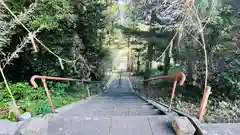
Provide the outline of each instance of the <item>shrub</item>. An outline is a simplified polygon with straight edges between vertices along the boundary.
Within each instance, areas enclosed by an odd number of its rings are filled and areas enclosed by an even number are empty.
[[[20,111],[23,113],[27,107],[28,107],[33,115],[45,114],[51,112],[51,108],[50,107],[49,102],[45,93],[45,90],[41,87],[35,89],[26,82],[21,82],[19,83],[15,83],[9,84],[9,86],[16,101],[20,108]],[[48,84],[49,90],[50,88],[51,98],[53,103],[56,108],[60,107],[64,105],[72,103],[72,102],[80,99],[86,97],[87,93],[85,90],[81,89],[83,87],[79,86],[70,86],[70,83],[54,83],[49,81]],[[0,118],[8,118],[11,120],[16,120],[12,116],[11,114],[11,117],[7,116],[9,111],[8,107],[8,103],[12,100],[11,99],[8,92],[5,87],[4,83],[0,83],[0,90],[1,88],[0,95]]]

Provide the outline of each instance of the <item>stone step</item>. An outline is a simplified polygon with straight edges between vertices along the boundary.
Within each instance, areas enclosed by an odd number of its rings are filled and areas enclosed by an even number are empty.
[[[172,128],[171,127],[171,118],[169,118],[165,116],[120,116],[114,117],[116,116],[112,117],[95,117],[89,118],[85,117],[72,117],[67,119],[65,118],[58,118],[53,120],[49,122],[48,133],[50,135],[66,135],[64,134],[73,135],[78,135],[76,134],[83,135],[173,135],[175,134]]]
[[[128,97],[124,96],[118,96],[120,95],[116,96],[112,96],[114,97],[110,96],[107,96],[103,97],[105,96],[101,97],[97,97],[94,99],[100,99],[98,100],[104,99],[102,100],[107,99],[135,99],[135,100],[139,99],[139,97],[135,95],[133,96],[126,96]]]
[[[14,135],[16,131],[22,124],[22,122],[12,122],[8,120],[3,119],[1,120],[0,121],[0,135]]]
[[[135,95],[125,95],[123,96],[118,96],[118,98],[132,99],[139,99],[139,97]],[[98,99],[114,99],[115,97],[116,96],[113,97],[105,95],[107,96],[102,95],[104,96],[98,97],[95,98]]]
[[[138,100],[139,98],[140,97],[133,95],[135,96],[122,96],[114,97],[116,96],[112,97],[110,96],[106,96],[104,97],[105,96],[101,97],[96,97],[95,99],[99,100],[112,99],[133,99]]]
[[[159,115],[162,114],[158,111],[160,110],[152,110],[154,109],[150,110],[139,110],[135,109],[137,110],[131,109],[133,110],[129,110],[128,114],[129,112],[129,116],[137,116],[152,115]]]
[[[145,107],[136,107],[130,106],[126,107],[128,106],[123,107],[119,106],[115,107],[108,106],[96,107],[89,106],[91,107],[81,107],[73,109],[71,110],[77,110],[81,111],[86,110],[86,111],[97,110],[152,110],[156,108],[151,107],[153,106]]]
[[[104,99],[99,100],[97,99],[95,100],[96,99],[89,101],[91,102],[97,102],[95,103],[100,102],[108,102],[112,103],[110,102],[119,103],[143,103],[146,101],[142,101],[141,99],[132,99],[134,100],[128,99],[111,99],[105,100],[107,99],[103,100]]]
[[[112,101],[98,101],[100,102],[95,101],[93,102],[89,102],[85,105],[92,105],[96,104],[94,105],[99,104],[116,105],[116,106],[119,105],[131,105],[129,104],[136,105],[149,105],[145,102],[132,102],[124,101],[120,102]]]
[[[126,101],[128,100],[122,101],[113,101],[115,100],[109,101],[111,100],[105,101],[107,100],[103,101],[104,100],[100,101],[102,100],[96,101],[98,100],[94,101],[91,101],[87,103],[92,104],[96,103],[94,104],[102,103],[116,104],[143,104],[147,102],[137,101]]]
[[[77,106],[77,108],[90,109],[88,108],[93,109],[105,109],[106,107],[106,109],[110,108],[108,109],[113,108],[124,108],[122,109],[126,108],[124,109],[128,108],[132,108],[147,109],[153,109],[154,107],[150,105],[137,105],[125,104],[127,105],[123,104],[118,104],[120,105],[112,104],[100,104],[102,105],[95,104],[91,104],[89,105],[85,105]]]
[[[121,100],[115,99],[111,99],[113,100],[93,100],[86,102],[89,103],[121,103],[136,104],[146,104],[147,102],[140,100],[131,100],[119,99]]]
[[[133,116],[156,115],[161,115],[161,112],[159,110],[155,109],[125,109],[118,108],[114,109],[84,109],[72,110],[62,114],[60,115],[68,117],[69,116],[82,116],[86,117],[101,116]]]
[[[209,135],[240,135],[240,123],[218,123],[213,124],[201,124],[201,129],[203,130],[203,134],[206,135],[204,134]]]
[[[70,109],[60,113],[49,122],[49,135],[66,135],[64,134],[73,135],[132,135],[173,135],[174,133],[171,127],[171,119],[166,115],[161,115],[162,113],[158,109],[154,109],[154,107],[144,100],[143,100],[133,93],[130,93],[129,82],[126,78],[122,82],[122,87],[116,87],[114,85],[119,83],[116,79],[112,85],[114,87],[110,87],[100,96],[91,99],[87,101],[82,104],[76,104]]]
[[[95,103],[95,105],[99,104],[114,105],[152,105],[146,102],[138,102],[124,101],[117,101],[119,102],[115,101],[111,102],[113,101],[100,101],[98,102],[96,101],[92,102],[88,102],[84,104],[89,105],[94,105]]]
[[[134,110],[139,111],[151,111],[155,112],[159,111],[158,109],[150,108],[128,108],[118,107],[115,107],[111,108],[103,108],[105,109],[99,108],[77,108],[69,110],[69,111],[76,112],[85,112],[100,111],[102,112],[107,111],[105,112],[112,111],[136,111]]]

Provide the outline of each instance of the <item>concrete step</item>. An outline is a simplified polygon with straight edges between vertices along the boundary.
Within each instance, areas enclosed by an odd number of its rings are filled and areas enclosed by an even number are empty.
[[[108,102],[101,102],[97,103],[89,102],[89,103],[84,105],[88,106],[92,106],[96,105],[94,106],[99,105],[114,106],[132,106],[130,105],[135,106],[139,106],[148,105],[150,104],[144,103],[133,103],[121,102],[123,103],[115,102],[110,103]]]
[[[109,101],[105,100],[106,101],[101,100],[97,101],[98,100],[94,101],[91,101],[87,103],[90,104],[98,104],[102,103],[115,104],[143,104],[147,102],[142,102],[141,100],[137,101],[133,101],[125,100],[121,101],[111,100],[107,100]]]
[[[8,120],[3,119],[1,120],[0,121],[0,135],[14,135],[16,131],[22,124],[22,122],[12,122]]]
[[[133,93],[130,92],[129,81],[126,79],[122,81],[122,88],[116,87],[110,88],[104,93],[102,95],[87,101],[82,104],[75,104],[70,109],[60,113],[54,119],[49,122],[49,135],[66,135],[64,134],[73,135],[136,135],[173,135],[174,133],[171,127],[171,117],[162,114],[158,109],[154,109],[154,107],[143,100]]]
[[[117,99],[121,100],[125,99],[126,100],[139,100],[139,97],[135,96],[127,96],[119,97],[121,96],[115,97],[106,96],[104,97],[98,97],[92,100],[113,100],[111,99],[116,100]]]
[[[114,117],[116,116],[112,117],[94,117],[90,118],[84,117],[80,117],[62,118],[64,117],[57,118],[49,122],[48,134],[51,135],[66,135],[64,134],[71,135],[125,135],[173,135],[175,134],[172,128],[171,127],[171,120],[173,119],[166,117],[168,116],[120,116]]]
[[[135,95],[127,95],[126,94],[123,96],[124,95],[120,96],[122,95],[119,96],[118,94],[118,98],[131,99],[139,99],[139,97]],[[115,96],[113,97],[106,95],[105,97],[104,95],[100,97],[95,98],[98,99],[115,99],[116,97]]]
[[[60,115],[67,117],[72,116],[82,116],[86,117],[103,116],[137,116],[154,115],[161,115],[161,112],[159,110],[155,109],[132,109],[134,108],[128,109],[117,108],[111,109],[79,109],[79,108],[75,110],[68,111]]]
[[[140,110],[136,109],[130,109],[129,112],[129,116],[137,116],[152,115],[161,115],[160,111],[155,109],[147,110],[149,109],[144,109]]]
[[[128,102],[128,100],[133,101],[143,101],[141,99],[137,98],[98,98],[91,100],[94,101],[100,101],[104,100],[103,101],[115,100],[118,101],[116,100],[121,101],[127,100]]]
[[[240,135],[240,123],[218,123],[214,124],[201,124],[201,129],[203,130],[203,134],[206,135],[204,134],[209,135]]]
[[[92,105],[87,105],[77,106],[77,108],[90,109],[104,109],[119,108],[126,109],[130,108],[129,109],[133,108],[140,109],[153,109],[154,107],[150,105],[140,105],[142,104],[138,105],[124,104],[117,104],[119,105],[113,104],[101,104],[103,105],[95,104],[90,104]]]
[[[98,101],[97,100],[95,101],[91,101],[87,102],[87,105],[96,104],[110,104],[121,105],[121,104],[125,105],[129,104],[136,105],[143,105],[143,104],[147,105],[147,102],[139,101],[129,101],[125,100],[121,101],[117,101],[111,100],[113,101],[108,101],[104,100],[106,101],[100,101],[102,100]]]

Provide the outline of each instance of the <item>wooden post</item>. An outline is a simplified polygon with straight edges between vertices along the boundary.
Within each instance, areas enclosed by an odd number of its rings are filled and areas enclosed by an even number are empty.
[[[206,111],[207,102],[210,94],[211,94],[211,88],[212,87],[208,86],[204,89],[204,92],[200,107],[199,112],[199,120],[202,121],[203,121],[204,116]]]

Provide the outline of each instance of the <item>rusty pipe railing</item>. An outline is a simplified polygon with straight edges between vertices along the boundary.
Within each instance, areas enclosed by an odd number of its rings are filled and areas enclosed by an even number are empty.
[[[51,108],[53,113],[56,113],[56,111],[53,104],[51,99],[50,92],[47,86],[46,80],[54,80],[69,81],[80,81],[84,86],[84,83],[88,83],[93,82],[91,83],[98,82],[100,81],[91,81],[83,79],[79,79],[67,78],[57,77],[47,76],[43,76],[35,75],[33,76],[32,76],[30,81],[34,88],[37,88],[38,86],[36,82],[35,83],[35,79],[41,79],[44,88],[49,101],[50,105]],[[88,88],[87,89],[88,96],[90,96],[90,92]]]
[[[170,102],[168,110],[170,111],[171,109],[172,104],[175,92],[176,86],[178,82],[178,79],[181,78],[179,82],[180,85],[183,85],[185,81],[186,77],[184,73],[180,72],[181,73],[175,74],[164,76],[159,76],[148,79],[142,80],[140,81],[143,82],[156,80],[167,79],[174,79],[174,80],[171,93]],[[148,94],[150,90],[150,83],[148,83],[148,87],[147,98],[149,94]]]

